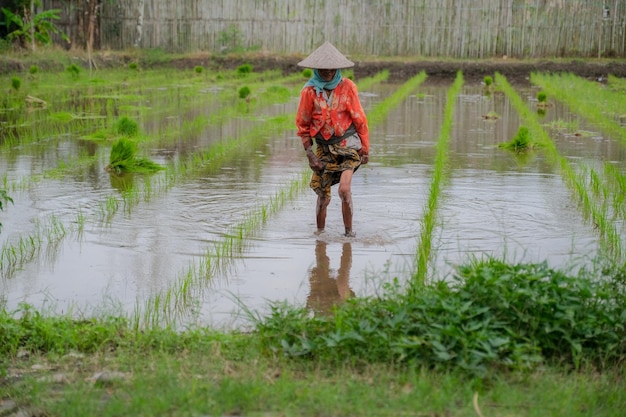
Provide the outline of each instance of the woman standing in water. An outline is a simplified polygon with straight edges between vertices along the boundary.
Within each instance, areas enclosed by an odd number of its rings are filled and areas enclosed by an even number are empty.
[[[309,56],[297,64],[302,67],[313,69],[313,76],[303,87],[296,117],[297,133],[301,139],[313,174],[310,185],[317,195],[316,213],[317,233],[322,233],[325,229],[327,209],[331,199],[331,185],[339,184],[338,194],[341,200],[342,214],[346,237],[355,237],[352,227],[353,211],[351,188],[352,176],[361,164],[367,164],[369,160],[369,133],[367,119],[359,99],[356,84],[349,79],[341,76],[341,69],[354,66],[353,62],[349,60],[327,41]],[[313,151],[313,141],[317,145]]]

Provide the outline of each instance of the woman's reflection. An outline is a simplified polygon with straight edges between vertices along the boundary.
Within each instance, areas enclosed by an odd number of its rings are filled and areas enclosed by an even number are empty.
[[[336,277],[331,277],[330,262],[326,252],[327,246],[326,242],[319,240],[316,243],[316,265],[311,268],[309,282],[310,280],[310,291],[307,301],[307,307],[320,314],[330,314],[333,310],[333,306],[341,303],[354,294],[349,285],[349,277],[352,261],[352,250],[350,241],[343,243],[340,265]]]

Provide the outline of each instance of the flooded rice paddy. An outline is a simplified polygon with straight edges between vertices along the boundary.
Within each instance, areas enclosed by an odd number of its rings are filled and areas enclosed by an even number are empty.
[[[271,301],[285,301],[323,312],[347,297],[381,294],[383,284],[395,278],[405,281],[415,275],[416,263],[449,89],[454,80],[433,82],[427,79],[394,106],[380,107],[401,88],[403,82],[364,80],[360,91],[365,110],[382,116],[371,120],[371,162],[358,170],[353,180],[355,238],[343,238],[340,204],[334,188],[325,234],[315,235],[315,195],[307,186],[309,171],[293,122],[303,78],[269,73],[262,76],[211,78],[207,75],[161,71],[124,75],[122,70],[108,78],[100,73],[74,80],[62,73],[55,84],[43,79],[26,81],[19,91],[8,91],[0,118],[0,167],[5,189],[12,200],[0,213],[2,254],[1,301],[12,312],[23,302],[48,313],[86,315],[125,314],[146,322],[161,320],[221,327],[239,327],[248,324],[245,311],[266,311]],[[524,122],[507,95],[496,90],[488,94],[480,83],[465,83],[455,100],[444,182],[438,203],[427,279],[447,278],[458,264],[489,255],[517,262],[548,262],[552,267],[575,268],[591,261],[604,246],[596,223],[585,213],[556,163],[541,149],[517,155],[497,146],[512,139]],[[539,120],[561,156],[579,171],[609,162],[623,173],[626,168],[626,150],[619,137],[554,99]],[[166,168],[154,174],[112,175],[107,171],[115,121],[125,116],[139,122],[139,153]],[[531,112],[535,112],[538,87],[529,85],[514,88]],[[33,94],[46,101],[46,107],[24,106],[24,95]],[[239,99],[236,91],[243,85],[252,86],[251,100]],[[611,221],[623,237],[623,218]]]

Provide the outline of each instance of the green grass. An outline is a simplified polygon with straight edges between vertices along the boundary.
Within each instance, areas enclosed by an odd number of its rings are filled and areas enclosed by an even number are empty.
[[[623,368],[626,351],[624,320],[626,313],[626,267],[599,262],[575,274],[549,268],[546,264],[509,264],[489,258],[459,266],[453,281],[426,284],[419,293],[408,297],[399,284],[390,284],[379,297],[354,299],[338,307],[332,316],[311,317],[305,309],[275,304],[269,317],[250,316],[257,324],[251,332],[218,332],[199,326],[176,331],[168,327],[133,328],[127,319],[114,317],[93,318],[47,317],[24,304],[15,312],[0,311],[0,398],[14,402],[16,408],[51,415],[78,416],[159,415],[344,416],[442,416],[620,416],[626,406],[626,385]]]

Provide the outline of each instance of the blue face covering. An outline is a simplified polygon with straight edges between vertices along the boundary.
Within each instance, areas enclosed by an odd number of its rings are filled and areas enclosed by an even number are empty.
[[[316,96],[321,96],[320,95],[324,89],[332,90],[336,88],[342,78],[340,69],[337,69],[335,76],[329,81],[323,80],[319,73],[318,69],[314,69],[313,72],[314,76],[305,83],[304,87],[313,86],[316,92]]]

